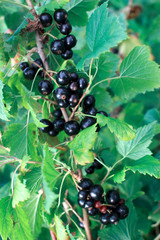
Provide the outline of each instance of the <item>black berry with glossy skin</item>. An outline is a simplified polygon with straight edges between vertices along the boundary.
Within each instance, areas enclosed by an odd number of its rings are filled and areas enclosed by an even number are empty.
[[[71,92],[76,92],[78,90],[78,86],[77,82],[71,82],[68,87]]]
[[[71,81],[76,82],[77,82],[79,78],[77,73],[73,72],[71,74],[70,72]]]
[[[94,200],[99,200],[101,197],[104,191],[101,185],[95,184],[97,185],[93,185],[90,189],[90,197]]]
[[[84,130],[85,129],[91,126],[96,123],[96,119],[91,117],[86,117],[81,121],[80,126],[82,127],[80,128]]]
[[[25,70],[23,72],[24,77],[29,80],[33,80],[36,74],[36,72],[35,68],[31,67],[29,67],[25,68]]]
[[[100,162],[95,159],[94,158],[93,166],[97,169],[101,169],[103,166]],[[103,162],[105,161],[103,159],[99,159]]]
[[[89,216],[93,216],[97,215],[98,211],[97,209],[93,207],[94,208],[88,209],[87,208],[87,212]]]
[[[107,225],[110,223],[110,214],[108,213],[104,214],[100,214],[100,217],[99,218],[102,224]]]
[[[69,98],[70,94],[67,88],[63,87],[61,87],[57,88],[54,92],[54,95],[57,100],[65,100]]]
[[[79,123],[73,120],[66,122],[64,128],[65,133],[70,136],[72,136],[78,134],[80,130],[80,126]]]
[[[69,103],[70,107],[74,107],[78,104],[79,98],[76,94],[72,94],[69,99]]]
[[[39,92],[43,95],[48,95],[53,91],[53,87],[52,83],[47,80],[43,80],[39,82],[38,86]]]
[[[88,167],[90,168],[85,169],[85,170],[87,174],[91,174],[94,173],[95,168],[92,166]]]
[[[57,54],[55,55],[60,55],[65,52],[65,48],[64,41],[60,40],[54,40],[51,44],[51,49],[52,53]]]
[[[117,210],[115,210],[118,215],[119,215],[120,219],[124,219],[128,216],[129,212],[129,210],[127,206],[123,204],[121,205],[120,205],[115,209]]]
[[[83,222],[79,222],[79,228],[80,226],[83,230],[84,229],[84,225]]]
[[[85,108],[94,107],[95,105],[95,99],[93,95],[88,95],[84,98],[83,103],[83,107]]]
[[[120,196],[118,192],[115,190],[111,190],[109,191],[108,191],[106,195],[106,199],[109,204],[114,205],[118,204],[120,200]]]
[[[93,183],[90,179],[86,178],[83,178],[79,184],[80,187],[84,190],[89,190],[90,188],[93,184]]]
[[[54,129],[59,132],[63,130],[64,128],[65,120],[61,118],[57,119],[55,119],[53,123]]]
[[[80,190],[78,193],[78,199],[81,199],[86,200],[88,195],[88,192],[84,190]]]
[[[93,207],[94,207],[94,201],[92,200],[86,200],[85,203],[84,208],[87,209]]]
[[[67,49],[64,51],[65,52],[61,54],[62,58],[66,60],[69,59],[71,59],[73,55],[73,51],[69,49]]]
[[[118,223],[119,219],[119,217],[117,213],[111,213],[109,219],[110,223],[113,224]]]
[[[58,100],[58,106],[61,108],[67,108],[69,105],[69,103],[67,99],[63,99],[65,100]]]
[[[103,115],[107,117],[108,117],[108,114],[104,111],[99,111],[98,113]]]
[[[59,132],[54,129],[54,126],[52,129],[48,131],[48,135],[52,137],[53,137],[57,136]]]
[[[41,67],[43,67],[43,63],[41,59],[39,58],[40,59],[36,59],[34,62],[34,63],[33,63],[32,62],[32,67],[33,67],[37,70],[40,68],[35,64],[33,64],[35,63],[36,63]]]
[[[71,49],[71,48],[75,47],[75,46],[77,42],[77,40],[74,35],[69,35],[65,37],[65,45],[67,49]]]
[[[81,199],[78,199],[78,203],[81,208],[84,208],[85,204],[85,200]]]
[[[24,71],[28,66],[29,68],[29,66],[28,62],[21,62],[23,63],[19,63],[21,64],[19,65],[22,71]]]
[[[62,24],[66,22],[68,16],[66,11],[63,9],[57,9],[54,13],[54,17],[55,21],[59,24]]]
[[[53,125],[49,120],[45,119],[41,119],[40,122],[46,125],[46,127],[39,128],[40,131],[46,133],[48,133],[51,129],[52,131]]]
[[[60,109],[56,109],[55,111],[54,109],[53,116],[57,118],[61,118],[62,117],[62,113]]]
[[[83,78],[79,78],[78,80],[78,84],[79,88],[83,90],[87,88],[88,84],[88,83],[87,79]]]
[[[56,76],[56,79],[57,83],[63,86],[67,85],[68,83],[69,85],[70,79],[70,73],[69,75],[68,71],[64,70],[62,70],[58,72]]]
[[[41,23],[43,27],[49,27],[52,23],[53,20],[51,15],[48,13],[42,13],[39,18]]]
[[[97,109],[95,107],[91,107],[87,109],[84,109],[84,113],[88,115],[96,116],[97,112]]]
[[[68,20],[64,23],[62,24],[61,24],[59,28],[60,32],[64,35],[69,35],[71,33],[72,29],[72,27]]]

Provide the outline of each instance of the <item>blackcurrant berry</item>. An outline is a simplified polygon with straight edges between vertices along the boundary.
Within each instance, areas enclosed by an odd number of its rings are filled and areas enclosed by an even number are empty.
[[[64,51],[65,53],[65,49],[64,42],[61,40],[54,40],[51,44],[51,50],[54,54],[59,55],[63,53]]]
[[[70,105],[69,104],[68,100],[64,99],[65,100],[58,100],[58,106],[61,108],[66,108]]]
[[[86,200],[85,203],[84,208],[87,209],[93,207],[94,207],[94,201],[92,200]]]
[[[80,226],[83,230],[84,229],[84,225],[83,222],[79,222],[79,228]]]
[[[105,204],[105,201],[104,196],[102,196],[99,201],[103,204],[104,202]]]
[[[95,107],[91,107],[87,109],[84,109],[84,113],[88,115],[96,116],[97,112],[97,109]]]
[[[79,98],[76,94],[72,94],[69,99],[69,103],[70,107],[74,107],[78,104]]]
[[[100,216],[100,220],[102,224],[107,225],[110,223],[110,214],[108,213],[104,214],[101,214]]]
[[[117,210],[115,210],[118,215],[119,215],[120,219],[124,219],[128,216],[129,212],[129,210],[127,206],[122,204],[123,205],[119,205],[116,209]]]
[[[94,200],[99,200],[102,195],[104,191],[101,185],[95,184],[97,185],[93,185],[90,189],[90,194],[89,192],[90,197]]]
[[[91,126],[96,123],[96,119],[91,117],[86,117],[81,121],[80,125],[82,129],[85,129]]]
[[[83,107],[85,108],[94,107],[95,105],[95,99],[93,95],[87,95],[84,99],[83,103]]]
[[[104,111],[99,111],[98,113],[103,115],[107,117],[108,117],[108,114]]]
[[[84,190],[80,190],[78,193],[78,199],[81,199],[86,200],[88,195],[88,192]]]
[[[49,120],[45,119],[41,119],[40,122],[46,125],[46,127],[39,128],[40,131],[46,133],[47,133],[51,130],[53,129],[53,125]]]
[[[22,71],[24,71],[28,66],[29,68],[29,66],[28,62],[21,62],[23,63],[19,63],[21,64],[19,65]]]
[[[69,59],[71,59],[73,55],[73,51],[69,49],[67,49],[64,51],[65,52],[61,54],[62,58],[66,60]]]
[[[38,73],[38,75],[42,78],[44,78],[45,74],[44,75],[44,71],[40,70]]]
[[[65,120],[61,118],[57,119],[55,119],[53,123],[54,129],[59,132],[63,130],[64,128]]]
[[[100,162],[95,159],[94,158],[93,166],[97,169],[101,169],[103,166]],[[103,162],[105,161],[101,158],[100,160]]]
[[[47,80],[43,80],[39,82],[38,87],[40,93],[44,95],[48,95],[53,91],[53,87],[52,83]]]
[[[84,208],[85,204],[85,200],[81,199],[78,199],[78,203],[81,208]]]
[[[93,207],[94,208],[88,209],[87,208],[87,212],[89,216],[93,216],[97,215],[98,211],[97,209]]]
[[[117,204],[125,204],[125,199],[120,199],[119,203]]]
[[[85,169],[86,173],[89,174],[95,173],[94,172],[94,167],[92,166],[88,167],[90,168]]]
[[[87,88],[88,84],[88,83],[87,79],[83,78],[79,78],[78,80],[78,84],[79,88],[83,90]]]
[[[80,187],[84,190],[89,190],[90,188],[93,184],[93,183],[90,179],[86,178],[83,178],[79,184]]]
[[[113,224],[117,223],[119,221],[119,217],[117,213],[111,213],[109,218],[109,222]]]
[[[39,58],[40,59],[36,59],[34,62],[33,64],[32,62],[32,67],[34,67],[37,71],[39,68],[35,63],[36,63],[41,67],[43,67],[43,63],[41,59]]]
[[[61,70],[61,71],[57,73],[56,78],[57,83],[63,86],[67,85],[68,83],[69,85],[70,79],[70,73],[69,75],[68,71],[64,70]]]
[[[74,35],[69,35],[65,37],[65,45],[67,49],[71,49],[71,48],[75,47],[75,46],[77,42],[77,40]]]
[[[105,206],[101,206],[100,208],[100,212],[104,214],[107,212],[107,207]]]
[[[70,91],[75,92],[78,90],[78,86],[77,82],[71,82],[68,88],[69,88]]]
[[[64,21],[66,21],[68,16],[66,11],[63,9],[57,9],[54,13],[54,18],[55,20],[58,24],[62,24],[66,22]]]
[[[48,13],[42,13],[39,18],[41,23],[43,27],[49,27],[52,23],[53,20],[51,15]]]
[[[71,33],[72,29],[72,27],[68,20],[64,23],[62,24],[61,24],[59,28],[60,32],[64,35],[69,35]]]
[[[62,117],[62,113],[60,109],[56,109],[55,111],[54,109],[53,116],[57,118],[61,118]]]
[[[102,203],[99,201],[95,201],[94,206],[94,207],[98,209],[99,208],[101,207]]]
[[[115,190],[111,190],[109,191],[108,191],[106,195],[106,199],[109,204],[114,205],[118,204],[120,200],[120,196],[118,192]]]
[[[79,78],[77,74],[78,73],[73,72],[71,74],[70,72],[71,81],[76,82],[77,82]]]
[[[57,88],[54,92],[54,95],[57,100],[64,100],[68,99],[70,94],[67,88],[63,87],[61,87]]]
[[[53,128],[52,129],[48,131],[48,135],[52,137],[53,137],[57,136],[59,132],[57,131]]]
[[[73,120],[66,122],[64,128],[65,133],[70,136],[72,136],[78,134],[80,130],[80,126],[79,123]]]
[[[33,80],[36,74],[36,72],[35,68],[31,67],[29,67],[25,68],[25,70],[23,72],[24,77],[29,80]]]

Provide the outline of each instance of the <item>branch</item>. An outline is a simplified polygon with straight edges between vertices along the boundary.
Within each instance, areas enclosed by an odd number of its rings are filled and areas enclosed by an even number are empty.
[[[86,234],[87,238],[87,240],[93,240],[91,231],[90,227],[89,218],[86,210],[83,208],[83,222]]]
[[[51,237],[52,240],[57,240],[57,239],[53,231],[50,229],[50,233]]]
[[[66,203],[70,208],[75,215],[76,215],[80,222],[83,222],[83,220],[77,213],[73,208],[69,202],[65,197],[64,200]]]

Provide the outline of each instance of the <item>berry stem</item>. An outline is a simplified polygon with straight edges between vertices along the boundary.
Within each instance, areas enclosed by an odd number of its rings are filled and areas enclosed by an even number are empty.
[[[76,215],[80,222],[83,222],[83,220],[73,208],[69,202],[65,197],[64,200],[66,203],[70,208],[75,215]]]
[[[86,210],[83,208],[83,220],[85,231],[86,232],[87,240],[93,240],[91,231],[89,223],[89,218]]]

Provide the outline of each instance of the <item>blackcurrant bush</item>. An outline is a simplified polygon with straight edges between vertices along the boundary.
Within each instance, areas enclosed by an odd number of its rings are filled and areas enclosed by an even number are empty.
[[[71,81],[76,82],[77,82],[79,78],[77,74],[78,73],[73,72],[71,74],[70,72]]]
[[[114,205],[118,204],[120,200],[120,196],[118,192],[115,190],[111,190],[109,191],[108,191],[106,195],[106,199],[109,204]]]
[[[68,87],[70,91],[75,92],[78,90],[78,86],[77,82],[72,82],[68,85],[70,86]]]
[[[78,80],[78,84],[79,88],[83,90],[87,88],[88,84],[88,83],[87,79],[83,78],[79,78]]]
[[[89,190],[90,188],[93,184],[93,183],[90,179],[86,178],[83,178],[79,184],[80,187],[84,190]]]
[[[103,115],[107,117],[108,117],[108,114],[104,111],[99,111],[98,113]]]
[[[49,120],[45,119],[41,119],[40,122],[46,125],[46,127],[39,128],[40,131],[46,133],[47,133],[51,130],[53,129],[53,125]]]
[[[93,95],[88,95],[84,98],[83,103],[83,107],[85,108],[94,107],[95,105],[95,99]]]
[[[58,100],[58,106],[61,108],[66,108],[70,105],[69,104],[68,100],[64,99],[65,100]]]
[[[100,214],[100,222],[105,225],[108,225],[110,222],[110,214],[108,213],[104,214]]]
[[[57,9],[54,13],[54,18],[55,20],[58,24],[62,24],[66,22],[64,21],[66,21],[68,16],[66,11],[63,9]]]
[[[89,174],[95,173],[94,172],[94,167],[92,166],[88,167],[90,168],[85,169],[86,173]]]
[[[34,67],[37,71],[39,68],[35,63],[36,63],[41,67],[43,67],[43,63],[41,59],[39,58],[40,59],[36,59],[34,62],[33,64],[32,62],[32,67]]]
[[[109,218],[109,222],[113,224],[117,223],[119,221],[119,217],[117,213],[111,213]]]
[[[75,46],[77,42],[77,40],[74,35],[69,35],[65,37],[65,45],[67,49],[71,49],[71,48],[75,47]]]
[[[97,169],[101,169],[103,166],[100,162],[95,159],[94,158],[93,166]],[[101,158],[100,160],[103,162],[105,161]]]
[[[91,107],[87,109],[84,109],[84,113],[88,115],[96,116],[97,112],[97,109],[95,107]]]
[[[66,60],[69,59],[71,59],[73,55],[73,51],[69,49],[67,49],[64,51],[65,52],[61,54],[62,58]]]
[[[84,208],[87,209],[93,207],[94,207],[94,201],[92,200],[86,200],[85,203]]]
[[[97,185],[93,185],[90,189],[90,194],[89,192],[90,197],[94,200],[99,200],[102,195],[104,191],[101,185],[95,184]]]
[[[54,54],[59,55],[63,53],[64,51],[65,53],[65,49],[64,42],[61,40],[54,40],[51,44],[51,50]]]
[[[48,135],[52,137],[53,137],[57,136],[59,132],[57,131],[53,128],[52,129],[48,131]]]
[[[127,206],[122,204],[123,205],[119,205],[116,209],[117,210],[115,210],[118,215],[119,215],[120,219],[124,219],[128,216],[129,212],[129,210]]]
[[[70,107],[74,107],[78,104],[79,98],[76,94],[72,94],[69,99],[69,103]]]
[[[96,123],[96,119],[91,117],[86,117],[81,121],[80,125],[82,129],[85,129],[91,126]]]
[[[66,122],[64,128],[65,133],[70,136],[72,136],[78,134],[80,130],[80,126],[79,123],[73,120]]]
[[[84,208],[85,204],[85,200],[81,199],[78,199],[78,203],[81,208]]]
[[[25,70],[23,72],[24,77],[29,80],[33,80],[36,74],[36,72],[35,68],[31,67],[29,67],[25,68]]]
[[[49,27],[52,23],[53,20],[51,15],[48,13],[42,13],[39,18],[41,23],[43,27]]]
[[[67,88],[63,87],[61,87],[57,88],[54,92],[54,95],[57,100],[64,100],[68,99],[70,94]]]
[[[62,70],[58,72],[56,76],[56,79],[57,83],[63,86],[67,85],[68,83],[69,85],[70,79],[70,73],[69,75],[68,71],[64,70]]]
[[[47,80],[43,80],[39,82],[38,87],[40,93],[44,95],[48,95],[53,91],[53,87],[52,83]]]
[[[54,109],[53,116],[57,118],[61,118],[62,117],[62,113],[60,109],[56,109],[55,111]]]
[[[98,211],[97,209],[93,207],[94,208],[88,209],[87,208],[87,212],[89,216],[93,216],[97,215]]]
[[[19,65],[22,71],[24,71],[28,66],[29,68],[29,66],[28,62],[21,62],[23,63],[19,63],[21,64]]]
[[[64,128],[65,120],[61,118],[57,119],[55,119],[53,123],[54,129],[59,132],[63,130]]]
[[[81,199],[86,200],[88,195],[88,192],[84,190],[80,190],[78,193],[78,199]]]
[[[59,28],[60,32],[64,35],[69,35],[71,33],[72,29],[72,27],[68,20],[64,23],[62,24],[61,24]]]

